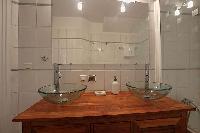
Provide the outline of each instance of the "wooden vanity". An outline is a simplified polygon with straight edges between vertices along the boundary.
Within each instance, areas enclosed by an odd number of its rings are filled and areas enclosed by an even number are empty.
[[[166,97],[159,100],[153,101],[145,101],[138,98],[134,96],[128,92],[122,92],[118,95],[109,94],[106,96],[101,96],[97,97],[92,93],[86,93],[82,95],[79,99],[70,104],[58,105],[49,103],[43,100],[38,102],[24,112],[20,114],[13,119],[13,122],[22,122],[23,133],[187,133],[187,115],[188,111],[192,111],[193,108],[178,102]]]

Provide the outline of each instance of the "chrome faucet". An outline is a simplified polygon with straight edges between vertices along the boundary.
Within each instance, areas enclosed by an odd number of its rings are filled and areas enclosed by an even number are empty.
[[[145,89],[149,89],[149,70],[150,64],[145,64]]]
[[[54,63],[53,67],[54,65],[54,83],[56,91],[59,91],[60,87],[60,84],[59,79],[61,78],[61,74],[59,68],[59,67],[61,64]]]

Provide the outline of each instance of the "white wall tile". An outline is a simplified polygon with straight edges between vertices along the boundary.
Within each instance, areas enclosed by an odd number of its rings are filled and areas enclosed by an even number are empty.
[[[51,6],[37,6],[37,25],[40,26],[51,26]]]
[[[136,71],[138,70],[122,70],[121,73],[121,89],[122,91],[127,90],[126,83],[128,82],[132,82],[136,81]]]
[[[121,69],[121,65],[117,64],[106,64],[105,66],[105,70],[120,70]]]
[[[168,84],[172,86],[174,90],[175,87],[176,89],[176,84],[177,78],[176,77],[177,73],[176,70],[163,70],[163,82]]]
[[[135,73],[135,81],[144,81],[145,79],[145,70],[136,70]]]
[[[53,71],[49,70],[42,70],[38,71],[35,71],[36,79],[36,86],[35,90],[37,91],[40,87],[42,87],[46,85],[49,85],[54,84],[53,81],[53,73],[54,75]]]
[[[200,77],[200,71],[198,70],[190,70],[189,73],[189,81],[190,79],[189,84],[190,88],[192,88],[199,89],[200,83],[199,81]]]
[[[97,81],[95,82],[90,82],[86,85],[88,85],[88,90],[87,88],[88,91],[101,90],[105,90],[104,85],[104,80],[105,72],[103,71],[88,71],[88,75],[96,75],[96,77]]]
[[[18,27],[16,26],[10,26],[8,30],[8,38],[7,39],[8,43],[12,43],[13,45],[17,45],[18,43],[18,33],[19,35],[18,31]]]
[[[27,5],[25,6],[19,6],[19,25],[22,26],[28,27],[32,27],[36,26],[36,6],[31,6]]]
[[[104,71],[94,70],[95,71],[89,70],[90,71],[82,70],[73,70],[71,71],[61,71],[62,75],[63,75],[61,79],[61,83],[79,83],[84,84],[88,86],[87,89],[87,91],[102,90],[104,90]],[[96,80],[96,82],[90,82],[86,81],[84,82],[80,82],[80,75],[96,75],[97,82]]]
[[[199,68],[200,66],[200,62],[199,57],[200,59],[200,53],[199,49],[198,49],[193,50],[195,49],[191,50],[190,55],[189,59],[190,57],[190,68]]]
[[[89,67],[90,70],[104,70],[104,65],[102,64],[90,64]]]
[[[33,64],[31,65],[33,69],[34,66],[35,67],[36,62],[35,61],[35,55],[36,57],[35,53],[35,49],[29,48],[19,48],[19,67],[21,68],[25,68],[28,66],[25,64],[29,63],[27,64]]]
[[[62,70],[60,71],[62,76],[60,79],[60,83],[79,83],[80,82],[79,73],[77,72],[79,74],[75,74],[75,76],[73,73],[73,76],[71,70]],[[84,71],[80,72],[81,73],[83,73],[80,75],[84,74],[82,75],[87,74],[87,72],[83,72]]]
[[[19,95],[19,112],[21,112],[27,109],[34,104],[40,100],[41,98],[38,93],[33,93],[25,92],[21,92]]]
[[[20,71],[19,74],[19,80],[20,78],[19,83],[19,92],[32,92],[36,93],[37,92],[36,90],[37,86],[36,82],[37,84],[36,79],[36,75],[35,71],[29,70],[25,71]]]
[[[176,86],[179,88],[189,88],[189,70],[180,70],[176,71]]]
[[[19,9],[19,5],[12,3],[11,7],[12,5],[11,9],[12,7],[11,11],[12,9],[11,16],[12,14],[11,18],[12,22],[11,21],[12,25],[18,26],[18,19],[19,21],[18,17]]]
[[[52,53],[51,48],[39,48],[35,49],[35,56],[34,61],[35,59],[35,68],[44,69],[52,68]],[[43,61],[41,57],[44,57],[44,55],[47,59],[48,57],[47,61]]]
[[[18,65],[18,59],[19,53],[17,48],[12,48],[14,47],[10,48],[10,57],[9,61],[10,67],[11,68],[13,69],[18,68],[19,63]]]
[[[30,47],[34,47],[36,43],[36,29],[34,28],[24,28],[20,27],[19,30],[19,46]]]
[[[11,97],[11,106],[10,104],[11,112],[12,116],[16,116],[19,112],[19,107],[18,109],[19,106],[18,101],[19,103],[18,94],[19,93],[10,93]]]
[[[174,31],[172,32],[164,32],[164,41],[167,42],[176,42],[177,40],[177,35],[175,34],[178,34]]]
[[[86,64],[72,64],[70,68],[72,70],[89,70],[90,69],[90,65]]]
[[[36,0],[19,0],[20,3],[36,3]]]
[[[44,4],[51,4],[51,0],[37,0],[37,3]]]
[[[51,28],[47,28],[49,27],[45,28],[45,27],[40,28],[42,27],[36,29],[36,34],[37,44],[36,45],[40,47],[51,47]]]
[[[10,87],[11,91],[12,92],[14,93],[19,92],[19,72],[17,71],[12,71],[10,74],[10,85],[11,89]]]
[[[177,100],[177,89],[173,87],[172,89],[167,96],[175,100]]]
[[[121,70],[129,70],[136,69],[136,65],[132,64],[121,64]]]

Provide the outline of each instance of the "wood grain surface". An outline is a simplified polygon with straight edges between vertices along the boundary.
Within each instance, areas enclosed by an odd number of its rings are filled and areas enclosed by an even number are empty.
[[[111,95],[113,94],[109,93],[105,96],[95,96],[94,93],[87,93],[83,94],[80,98],[74,101],[73,103],[69,104],[57,105],[59,104],[52,104],[42,100],[38,102],[25,111],[21,113],[12,120],[15,122],[26,122],[30,121],[53,120],[58,120],[74,118],[83,118],[85,117],[90,118],[106,116],[129,116],[129,115],[137,117],[137,116],[147,114],[147,115],[156,114],[162,114],[166,112],[171,113],[179,111],[185,112],[193,110],[193,108],[173,100],[167,97],[163,98],[159,100],[151,101],[145,101],[132,95],[131,93],[127,92],[120,92],[120,94],[116,95]]]

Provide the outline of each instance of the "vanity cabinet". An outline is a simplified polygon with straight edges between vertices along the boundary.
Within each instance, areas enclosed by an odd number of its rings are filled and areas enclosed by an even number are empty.
[[[56,125],[57,124],[50,126],[51,125],[41,126],[35,126],[31,127],[31,133],[68,133],[66,132],[73,133],[89,133],[89,127],[88,127],[85,125]]]
[[[92,129],[91,133],[113,133],[111,132],[116,133],[131,133],[131,123],[129,122],[120,122],[116,123],[114,122],[112,123],[105,123],[93,124],[92,127],[93,131]]]
[[[23,133],[187,133],[187,115],[188,111],[192,111],[194,109],[191,107],[183,104],[166,97],[159,100],[151,101],[145,101],[134,96],[128,92],[122,92],[118,95],[109,94],[106,96],[98,97],[91,93],[86,93],[82,95],[79,99],[70,104],[58,105],[49,103],[43,100],[42,100],[35,104],[24,112],[20,114],[13,119],[13,122],[22,122]]]

